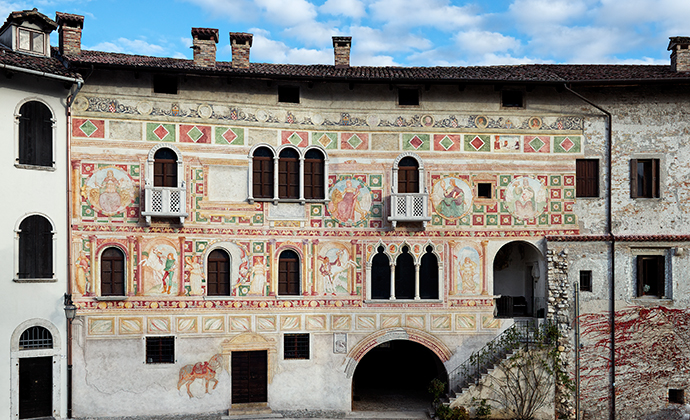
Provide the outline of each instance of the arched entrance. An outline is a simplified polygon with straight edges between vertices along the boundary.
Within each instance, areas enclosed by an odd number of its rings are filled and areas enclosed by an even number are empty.
[[[393,410],[397,411],[414,410],[422,410],[428,408],[431,398],[427,390],[430,382],[435,378],[447,383],[447,374],[443,363],[433,351],[421,344],[408,340],[392,340],[380,344],[370,349],[359,361],[353,375],[353,410],[374,411]]]
[[[530,243],[522,241],[515,241],[507,244],[500,248],[495,257],[493,265],[494,289],[494,295],[502,296],[497,300],[497,317],[502,318],[527,317],[544,317],[545,307],[545,266],[544,259],[540,251]]]

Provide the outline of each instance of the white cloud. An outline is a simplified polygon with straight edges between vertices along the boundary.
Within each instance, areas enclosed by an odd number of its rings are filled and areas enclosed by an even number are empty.
[[[301,41],[307,46],[311,46],[323,48],[327,48],[332,47],[332,36],[337,36],[343,34],[334,23],[324,22],[307,22],[287,28],[280,33],[286,37],[288,37]]]
[[[336,16],[340,15],[355,19],[360,19],[366,16],[365,5],[361,0],[327,0],[323,5],[318,8],[320,12]]]
[[[382,30],[364,26],[351,26],[344,32],[353,34],[352,47],[353,51],[366,55],[372,56],[385,53],[428,49],[433,46],[432,42],[427,39],[409,33],[405,31],[394,31],[389,28]]]
[[[332,51],[302,48],[293,48],[281,41],[277,41],[270,38],[270,32],[253,27],[254,37],[250,60],[253,62],[266,62],[279,63],[302,64],[326,64],[333,61],[333,55]]]
[[[130,54],[160,56],[167,53],[167,49],[159,45],[149,43],[140,39],[133,40],[122,37],[114,41],[105,41],[90,47],[83,46],[85,50],[94,50]]]
[[[305,0],[254,0],[257,5],[264,11],[266,18],[283,27],[288,27],[302,23],[311,22],[317,17],[316,7],[311,3]]]
[[[427,26],[431,26],[437,29],[451,31],[461,28],[479,24],[481,19],[475,6],[457,6],[450,4],[448,0],[376,0],[368,7],[372,12],[372,19],[383,21],[389,26],[409,28]]]
[[[588,8],[586,2],[582,0],[515,0],[509,7],[508,11],[517,20],[518,24],[525,27],[527,31],[536,30],[574,21],[587,13]]]
[[[513,37],[503,35],[497,32],[481,31],[467,31],[458,33],[453,37],[459,49],[471,55],[510,51],[514,51],[519,50],[521,46],[520,41]]]

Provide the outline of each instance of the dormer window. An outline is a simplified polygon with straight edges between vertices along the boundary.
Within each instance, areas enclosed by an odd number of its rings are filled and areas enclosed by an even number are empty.
[[[18,28],[18,49],[21,50],[43,55],[45,52],[45,34],[41,32],[32,31],[22,28]]]

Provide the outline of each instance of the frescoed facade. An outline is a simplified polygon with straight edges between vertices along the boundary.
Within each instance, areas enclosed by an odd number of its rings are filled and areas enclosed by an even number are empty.
[[[165,59],[81,50],[79,36],[61,37],[62,58],[76,71],[89,71],[89,79],[71,104],[69,198],[71,292],[78,310],[73,326],[73,409],[76,417],[209,413],[260,405],[276,410],[349,411],[370,394],[373,384],[394,389],[401,373],[423,391],[434,376],[446,381],[467,358],[519,320],[555,319],[571,339],[574,302],[570,285],[577,270],[588,266],[596,296],[583,295],[583,351],[601,352],[607,306],[606,251],[611,235],[666,234],[632,240],[616,247],[617,303],[626,307],[619,320],[637,315],[627,307],[654,306],[657,319],[671,303],[685,308],[681,287],[670,275],[683,273],[684,247],[677,244],[684,214],[682,181],[688,170],[685,160],[665,153],[679,148],[681,133],[649,129],[643,142],[631,138],[634,124],[623,117],[634,111],[618,102],[621,95],[642,104],[653,93],[664,104],[644,112],[650,127],[658,127],[684,98],[685,90],[668,91],[655,80],[690,80],[669,66],[616,66],[610,84],[617,85],[643,71],[640,93],[612,86],[602,94],[600,77],[579,66],[519,66],[466,74],[463,68],[429,68],[421,73],[393,68],[354,68],[342,62],[337,65],[289,66],[249,63],[252,34],[230,33],[234,61],[216,64],[217,29],[193,28],[195,60]],[[597,354],[587,353],[596,376],[583,376],[583,388],[597,399],[581,406],[595,417],[606,410],[606,368],[597,365]],[[570,80],[578,92],[614,111],[614,158],[607,154],[606,120],[562,84]],[[83,16],[60,14],[61,33],[81,35]],[[350,37],[334,37],[335,57],[350,47]],[[641,173],[628,200],[630,164]],[[615,223],[606,223],[607,203],[613,203]],[[564,358],[571,362],[574,346],[563,343]],[[557,403],[555,409],[572,415],[568,403]],[[597,188],[585,199],[579,187]],[[674,390],[687,386],[674,375]],[[603,181],[611,173],[613,188]],[[631,282],[646,272],[643,283]]]
[[[67,70],[51,53],[48,36],[58,27],[57,23],[34,9],[10,14],[0,28],[0,126],[2,150],[0,173],[5,181],[2,194],[6,199],[0,222],[3,251],[0,255],[3,291],[0,303],[3,307],[0,335],[2,343],[0,347],[0,373],[4,379],[1,385],[0,417],[8,419],[43,417],[67,418],[68,412],[68,335],[63,296],[68,290],[67,246],[68,240],[66,181],[69,170],[67,135],[68,120],[66,105],[82,80],[77,74]],[[87,284],[88,262],[81,261],[74,280],[83,290]]]

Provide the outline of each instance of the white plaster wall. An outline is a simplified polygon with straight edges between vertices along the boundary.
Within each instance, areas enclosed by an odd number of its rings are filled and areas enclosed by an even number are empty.
[[[59,353],[59,376],[54,379],[54,417],[66,416],[66,323],[63,307],[63,295],[67,290],[67,256],[68,242],[66,189],[68,168],[66,140],[67,126],[65,112],[65,99],[68,93],[61,82],[15,73],[12,79],[0,77],[0,127],[2,151],[0,155],[0,175],[7,181],[3,188],[4,205],[0,222],[0,274],[3,284],[3,291],[0,301],[3,311],[3,321],[0,325],[0,335],[4,344],[0,347],[0,377],[5,378],[0,384],[0,393],[6,397],[0,400],[0,417],[9,419],[16,418],[17,407],[18,383],[11,381],[11,371],[18,369],[16,362],[10,362],[11,335],[21,323],[31,319],[42,319],[55,326],[59,333],[54,339],[62,344]],[[55,255],[56,263],[55,282],[25,283],[15,283],[15,228],[22,217],[32,213],[40,213],[48,217],[56,227]],[[15,114],[21,103],[30,98],[43,100],[52,111],[55,119],[55,171],[15,168],[15,160],[17,156]]]

